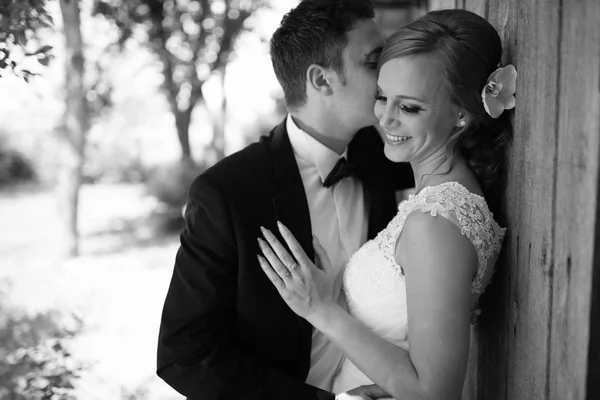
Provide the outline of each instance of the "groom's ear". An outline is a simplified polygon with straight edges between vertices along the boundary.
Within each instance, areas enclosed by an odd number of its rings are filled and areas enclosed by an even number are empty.
[[[331,80],[330,71],[326,68],[317,64],[311,64],[307,70],[307,85],[316,91],[328,96],[333,94],[332,84]]]

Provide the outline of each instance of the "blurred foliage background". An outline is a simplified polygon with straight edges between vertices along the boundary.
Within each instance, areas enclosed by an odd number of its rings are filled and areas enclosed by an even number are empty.
[[[268,40],[284,15],[297,1],[239,0],[0,0],[0,225],[0,399],[178,399],[182,398],[155,376],[155,355],[159,320],[182,225],[181,214],[190,182],[204,169],[264,134],[284,117],[285,106],[268,57]]]
[[[155,354],[160,315],[178,245],[178,234],[182,226],[182,210],[191,181],[209,166],[265,134],[285,116],[285,105],[268,56],[268,40],[284,14],[299,1],[295,0],[0,0],[0,227],[0,399],[14,400],[29,399],[173,400],[183,398],[155,376]],[[376,20],[385,33],[422,14],[425,1],[381,1]]]

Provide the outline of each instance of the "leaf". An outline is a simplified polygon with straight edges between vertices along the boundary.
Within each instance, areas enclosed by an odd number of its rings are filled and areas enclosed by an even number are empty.
[[[23,69],[21,72],[23,74],[23,78],[24,78],[27,83],[29,78],[34,76],[38,74],[36,74],[28,70]]]
[[[47,52],[53,49],[53,47],[48,45],[44,45],[46,46],[43,46],[34,52],[30,53],[25,53],[26,56],[31,56]]]
[[[44,66],[48,66],[50,61],[48,57],[41,57],[43,58],[38,58],[38,62],[42,65]]]

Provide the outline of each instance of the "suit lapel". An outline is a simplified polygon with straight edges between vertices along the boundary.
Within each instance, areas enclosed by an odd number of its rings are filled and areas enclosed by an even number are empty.
[[[265,141],[274,163],[276,180],[272,202],[276,219],[286,225],[294,235],[310,259],[314,262],[314,250],[312,244],[312,230],[308,205],[306,194],[287,132],[284,121],[273,130],[270,143]],[[305,350],[310,354],[310,350],[312,334],[312,326],[303,318],[297,317],[304,339]],[[273,232],[281,242],[285,243],[276,228]],[[309,364],[304,367],[308,368]]]
[[[385,164],[385,156],[383,152],[383,143],[379,138],[377,131],[372,127],[368,127],[363,129],[357,133],[348,148],[348,158],[354,162],[356,166],[356,177],[362,181],[365,199],[365,203],[369,207],[368,230],[368,239],[374,238],[387,224],[391,218],[388,204],[390,196],[393,196],[393,190],[390,186],[385,184],[388,177],[385,175],[390,172],[383,168]]]
[[[381,206],[385,203],[385,199],[387,192],[381,186],[374,186],[369,189],[367,193],[369,204],[368,238],[369,240],[374,238],[381,230],[383,230],[393,215],[389,213],[386,207]]]
[[[277,187],[272,199],[276,217],[280,221],[291,230],[311,260],[314,260],[314,250],[312,244],[312,229],[310,221],[310,215],[306,195],[300,174],[285,126],[285,121],[274,129],[271,149],[275,167],[275,174],[277,182]]]

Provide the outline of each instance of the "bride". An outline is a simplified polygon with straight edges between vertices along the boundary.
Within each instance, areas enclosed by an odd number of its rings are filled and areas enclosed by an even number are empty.
[[[392,162],[410,161],[415,178],[417,192],[399,205],[397,215],[378,236],[361,247],[350,259],[343,276],[343,286],[348,302],[348,312],[331,295],[336,282],[327,255],[315,238],[314,245],[318,258],[316,267],[308,258],[290,231],[279,223],[279,230],[290,251],[268,230],[263,229],[265,241],[259,240],[264,257],[258,256],[261,266],[290,308],[326,335],[346,356],[334,382],[334,392],[341,393],[360,386],[374,384],[371,396],[401,399],[459,399],[465,378],[470,341],[470,325],[478,311],[478,300],[491,278],[505,232],[494,219],[493,212],[498,196],[495,192],[499,165],[510,134],[510,126],[504,110],[514,108],[516,71],[512,65],[497,69],[502,52],[499,34],[485,19],[465,10],[444,10],[433,12],[401,29],[389,39],[379,61],[379,74],[375,110],[385,142],[385,154]]]

